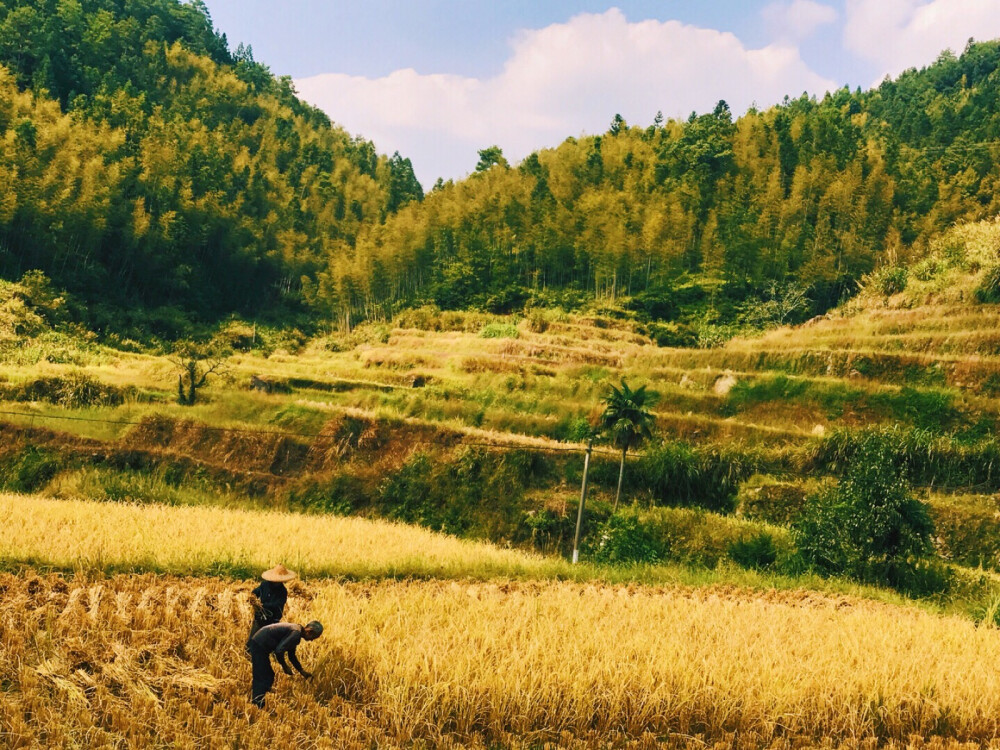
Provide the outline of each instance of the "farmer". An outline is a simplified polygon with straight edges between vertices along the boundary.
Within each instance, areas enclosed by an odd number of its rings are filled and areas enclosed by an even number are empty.
[[[251,701],[257,706],[263,708],[265,704],[265,696],[272,688],[275,675],[269,656],[273,653],[286,674],[290,676],[294,674],[285,659],[287,653],[288,660],[303,677],[309,679],[312,675],[303,669],[296,655],[296,648],[303,639],[309,641],[316,639],[323,633],[323,627],[319,622],[313,621],[304,626],[292,623],[279,623],[267,625],[259,629],[249,641],[247,647],[251,658],[252,670]]]
[[[258,630],[267,625],[278,623],[282,617],[288,593],[284,584],[296,578],[297,574],[289,570],[283,564],[279,564],[261,574],[262,581],[252,593],[256,600],[254,604],[254,617],[249,637],[251,639]]]

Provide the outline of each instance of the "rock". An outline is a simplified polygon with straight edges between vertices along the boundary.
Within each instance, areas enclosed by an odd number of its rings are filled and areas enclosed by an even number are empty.
[[[713,392],[717,395],[723,396],[728,394],[731,390],[738,382],[736,377],[729,372],[715,381],[713,388]]]

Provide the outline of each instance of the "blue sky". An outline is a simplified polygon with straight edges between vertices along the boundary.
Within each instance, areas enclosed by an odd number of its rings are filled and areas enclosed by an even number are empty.
[[[984,39],[1000,36],[1000,0],[542,0],[206,0],[216,26],[227,34],[231,45],[251,43],[256,58],[278,74],[292,76],[301,95],[353,133],[372,139],[382,153],[397,151],[410,158],[426,188],[438,177],[459,178],[474,169],[478,149],[497,143],[514,163],[535,149],[554,146],[566,137],[603,131],[617,112],[633,124],[647,125],[659,109],[669,118],[709,109],[724,98],[738,115],[752,104],[764,107],[806,91],[817,96],[842,85],[867,88],[885,76],[931,63],[943,48],[960,52],[969,37]]]

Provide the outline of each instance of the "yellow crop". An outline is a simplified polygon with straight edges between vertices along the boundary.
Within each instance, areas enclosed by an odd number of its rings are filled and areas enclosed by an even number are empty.
[[[359,577],[404,576],[437,577],[550,576],[568,572],[570,566],[562,561],[455,538],[417,527],[377,520],[205,507],[181,507],[60,500],[0,493],[0,558],[71,569],[156,570],[170,572],[250,571],[269,567],[279,561],[305,574]]]
[[[0,574],[0,742],[5,747],[170,748],[539,747],[548,742],[571,747],[687,747],[956,747],[958,742],[990,744],[998,732],[1000,632],[961,620],[864,601],[804,593],[754,594],[732,588],[632,587],[559,583],[398,582],[292,585],[288,620],[318,617],[327,627],[321,640],[301,645],[299,655],[313,680],[279,676],[267,710],[260,714],[248,702],[249,668],[241,652],[250,617],[246,584],[145,575],[71,579]]]

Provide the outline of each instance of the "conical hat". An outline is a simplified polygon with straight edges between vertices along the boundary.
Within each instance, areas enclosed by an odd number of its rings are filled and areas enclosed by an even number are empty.
[[[289,582],[297,577],[296,573],[287,569],[283,564],[278,564],[272,568],[263,572],[261,578],[266,581],[275,582]]]

